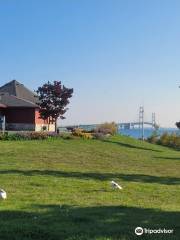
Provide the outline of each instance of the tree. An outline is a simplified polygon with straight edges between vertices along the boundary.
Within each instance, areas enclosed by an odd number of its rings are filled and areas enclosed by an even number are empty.
[[[38,104],[40,108],[39,112],[42,119],[47,120],[48,118],[48,125],[50,122],[50,120],[54,122],[55,122],[55,131],[57,131],[57,122],[58,118],[63,119],[65,119],[64,115],[68,109],[68,108],[65,107],[69,104],[69,98],[71,98],[73,93],[73,89],[71,88],[66,88],[63,84],[62,86],[61,81],[55,81],[52,83],[48,81],[47,83],[43,84],[44,85],[40,87],[39,86],[37,91],[36,92],[39,100],[37,104]]]
[[[180,130],[180,122],[176,122],[177,129],[178,127]]]

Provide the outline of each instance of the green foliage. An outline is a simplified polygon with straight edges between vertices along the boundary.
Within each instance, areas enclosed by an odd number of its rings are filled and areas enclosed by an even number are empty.
[[[63,138],[61,139],[68,140],[75,139],[73,135],[70,133],[59,133],[61,134],[57,135],[58,138]]]
[[[159,144],[165,146],[169,146],[172,139],[170,135],[168,133],[164,133],[160,138],[158,142]]]
[[[147,141],[154,144],[157,143],[158,143],[159,139],[159,134],[158,136],[157,131],[154,131],[151,136],[147,138]]]
[[[84,139],[91,139],[93,138],[93,134],[85,132],[81,129],[76,129],[72,132],[74,133],[62,133],[58,134],[54,133],[54,134],[46,132],[24,132],[10,133],[9,135],[7,131],[5,134],[0,133],[0,140],[9,141],[27,140],[35,140],[56,139],[58,138],[66,140],[74,139],[78,137],[80,137]]]
[[[104,135],[108,134],[113,135],[117,134],[118,128],[117,129],[117,124],[115,122],[107,123],[108,122],[104,123],[98,126],[97,127],[95,130],[95,132],[104,134]]]
[[[8,132],[5,132],[4,135],[1,131],[0,134],[0,140],[8,140]]]
[[[180,150],[180,135],[178,135],[174,133],[172,134],[164,133],[164,134],[160,136],[154,135],[153,135],[147,139],[149,143],[154,143],[164,146],[174,148]]]
[[[0,134],[0,140],[14,141],[21,140],[43,140],[53,137],[57,136],[55,135],[49,135],[48,133],[44,132],[22,132],[12,133],[8,134],[7,132],[4,134]]]

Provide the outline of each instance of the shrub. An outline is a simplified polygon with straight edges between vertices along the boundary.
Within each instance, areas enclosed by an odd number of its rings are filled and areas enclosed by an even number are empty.
[[[175,134],[171,134],[165,133],[159,138],[158,144],[165,146],[172,147],[178,149],[180,149],[180,136]]]
[[[93,137],[94,136],[90,133],[86,132],[83,131],[85,130],[78,128],[74,128],[76,129],[73,129],[72,135],[78,137],[80,137],[86,139],[92,139]]]
[[[8,136],[8,132],[5,132],[4,135],[1,131],[0,133],[0,140],[7,140]]]
[[[84,130],[80,128],[74,128],[72,131],[73,136],[81,137],[83,134]]]
[[[95,132],[94,134],[93,132],[93,137],[96,139],[101,140],[105,139],[107,135],[102,134],[104,133],[99,132]]]
[[[28,136],[24,135],[26,134],[20,133],[17,133],[13,134],[9,134],[6,140],[27,140]]]
[[[47,139],[49,137],[48,133],[42,132],[30,132],[29,136],[31,140],[40,140]]]
[[[158,142],[159,144],[165,146],[169,146],[170,140],[170,135],[168,133],[164,133],[160,138]]]
[[[88,139],[92,139],[93,137],[94,136],[90,133],[88,133],[84,132],[82,138]]]
[[[10,134],[6,133],[4,134],[0,134],[0,140],[38,140],[47,139],[49,137],[47,133],[41,132],[17,132],[19,133]]]
[[[176,145],[176,144],[178,137],[177,138],[176,134],[171,134],[170,136],[169,134],[169,139],[168,146],[171,147],[175,147]]]
[[[74,136],[70,133],[60,133],[57,137],[61,138],[65,140],[75,139],[74,138]]]
[[[180,136],[176,138],[175,138],[174,142],[174,146],[175,148],[180,150]]]
[[[178,135],[174,133],[171,134],[165,133],[160,136],[156,135],[158,134],[153,134],[152,136],[147,139],[147,141],[151,143],[155,143],[163,146],[170,147],[180,150],[180,135]]]
[[[8,134],[8,132],[4,134],[0,133],[0,140],[14,140],[12,141],[21,140],[35,140],[54,139],[61,138],[66,140],[71,139],[75,139],[73,138],[80,137],[86,139],[92,139],[93,137],[94,136],[90,133],[87,133],[82,130],[77,129],[72,133],[74,134],[68,133],[63,133],[59,134],[55,133],[39,132],[20,132]]]
[[[157,143],[158,143],[159,139],[159,136],[156,131],[154,131],[151,136],[147,138],[147,141],[154,144]]]
[[[112,122],[110,123],[105,123],[98,126],[95,130],[95,132],[104,134],[105,136],[106,134],[115,135],[117,133],[118,129],[116,123]]]
[[[18,140],[23,138],[24,139],[23,135],[22,137],[21,134],[16,134],[18,133],[12,134],[8,134],[8,132],[5,132],[3,135],[1,132],[0,136],[0,140]]]

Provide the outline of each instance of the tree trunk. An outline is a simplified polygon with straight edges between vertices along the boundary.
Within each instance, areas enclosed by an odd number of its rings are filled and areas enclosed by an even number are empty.
[[[55,120],[55,133],[57,133],[57,117]]]
[[[50,118],[48,118],[48,133],[49,131]]]

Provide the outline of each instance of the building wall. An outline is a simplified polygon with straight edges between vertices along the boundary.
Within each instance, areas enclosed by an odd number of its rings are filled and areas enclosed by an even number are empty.
[[[30,108],[9,108],[5,110],[6,122],[6,128],[7,130],[18,131],[43,131],[41,130],[50,131],[55,131],[55,124],[52,123],[48,124],[48,120],[44,120],[40,118],[39,110],[38,109]]]
[[[45,128],[44,132],[45,131],[54,132],[55,130],[55,124],[36,124],[35,127],[35,131],[41,131]]]
[[[51,120],[50,122],[49,119],[43,120],[44,119],[40,118],[40,114],[38,109],[36,109],[35,112],[35,131],[42,131],[43,129],[47,129],[44,131],[51,131],[51,132],[55,131],[55,122],[54,124]],[[49,125],[48,123],[49,121]]]
[[[37,109],[35,109],[35,124],[48,124],[48,120],[43,120],[40,116],[39,110]]]

